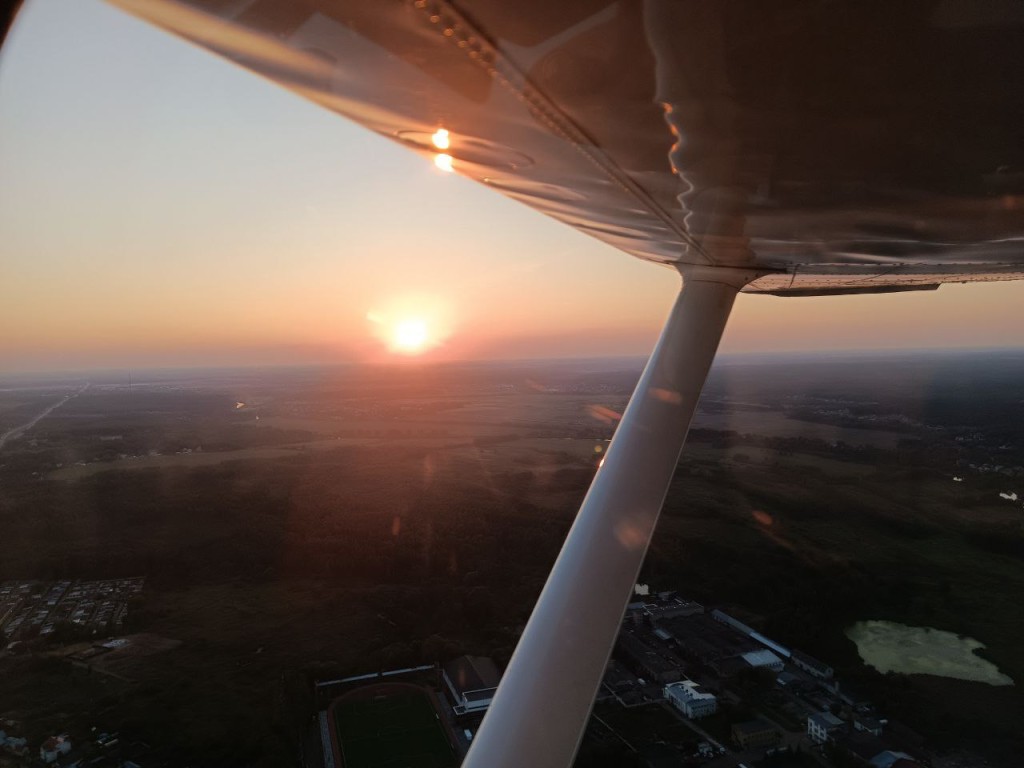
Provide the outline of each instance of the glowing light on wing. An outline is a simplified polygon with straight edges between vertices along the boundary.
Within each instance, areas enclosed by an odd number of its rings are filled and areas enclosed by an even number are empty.
[[[440,153],[434,156],[434,165],[441,170],[449,173],[453,172],[453,159],[451,155],[444,153]]]
[[[431,137],[432,142],[437,149],[442,150],[447,150],[450,146],[450,138],[448,130],[440,127]]]

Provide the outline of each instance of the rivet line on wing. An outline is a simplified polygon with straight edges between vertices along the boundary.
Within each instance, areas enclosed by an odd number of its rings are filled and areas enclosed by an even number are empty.
[[[551,132],[571,143],[573,147],[622,190],[633,197],[681,238],[684,243],[702,256],[710,264],[715,263],[699,244],[641,187],[634,182],[596,146],[590,137],[554,104],[463,15],[446,0],[412,0],[411,5],[422,13],[428,24],[439,30],[442,36],[462,50],[494,79],[528,107],[533,115]]]

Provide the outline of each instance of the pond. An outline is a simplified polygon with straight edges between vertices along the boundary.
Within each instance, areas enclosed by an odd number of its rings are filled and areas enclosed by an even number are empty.
[[[975,639],[928,627],[915,627],[887,621],[870,620],[858,622],[847,629],[846,634],[857,646],[859,655],[865,663],[884,673],[925,674],[986,683],[992,685],[1013,685],[1014,681],[995,666],[974,652],[986,646]]]

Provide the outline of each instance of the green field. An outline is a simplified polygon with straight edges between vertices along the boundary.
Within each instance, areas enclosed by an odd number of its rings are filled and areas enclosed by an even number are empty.
[[[442,724],[435,712],[426,692],[409,687],[395,688],[389,686],[376,695],[366,691],[365,695],[339,700],[333,707],[334,722],[340,746],[343,768],[448,768],[456,765],[457,761]]]

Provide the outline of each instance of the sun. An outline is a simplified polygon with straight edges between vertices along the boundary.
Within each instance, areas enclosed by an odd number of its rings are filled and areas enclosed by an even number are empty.
[[[453,334],[455,326],[451,302],[441,296],[417,293],[400,295],[377,301],[367,309],[366,317],[370,333],[380,346],[374,345],[375,350],[391,357],[393,362],[395,357],[417,358],[423,356],[435,357],[434,353],[444,347]]]
[[[391,346],[394,351],[406,354],[417,354],[426,350],[430,339],[429,329],[425,321],[418,318],[408,318],[400,321],[395,324],[392,330]]]

